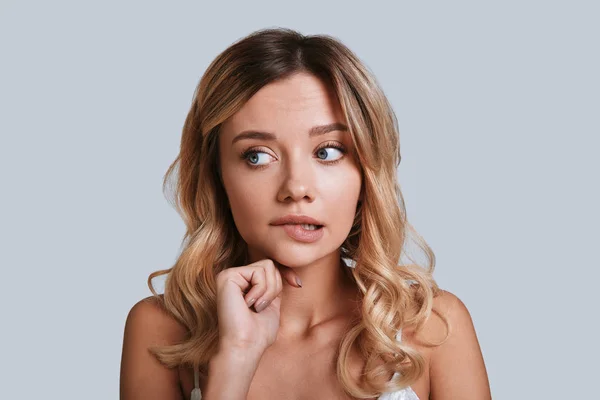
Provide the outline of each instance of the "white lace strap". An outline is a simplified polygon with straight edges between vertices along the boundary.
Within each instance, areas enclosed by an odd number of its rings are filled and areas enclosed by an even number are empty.
[[[402,340],[402,328],[400,328],[397,332],[396,336],[396,340],[399,342],[403,341]]]
[[[199,386],[199,373],[198,368],[197,369],[194,365],[194,388],[191,393],[191,397],[190,400],[201,400],[202,398],[201,392]]]

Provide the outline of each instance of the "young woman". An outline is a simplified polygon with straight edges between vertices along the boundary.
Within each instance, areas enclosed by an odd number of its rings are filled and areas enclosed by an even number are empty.
[[[484,362],[468,309],[455,295],[438,287],[432,276],[436,257],[407,221],[396,172],[400,157],[397,121],[389,103],[371,73],[347,47],[328,35],[304,36],[289,29],[268,29],[255,32],[232,45],[213,61],[199,83],[183,131],[180,153],[166,175],[164,184],[177,169],[176,206],[187,226],[181,255],[172,268],[149,275],[148,283],[153,295],[133,305],[125,325],[120,384],[121,400],[178,399],[337,399],[482,400],[491,398]],[[427,255],[428,267],[417,266],[405,250],[412,236]],[[154,292],[151,279],[168,273],[163,296]],[[400,263],[403,254],[413,262]]]

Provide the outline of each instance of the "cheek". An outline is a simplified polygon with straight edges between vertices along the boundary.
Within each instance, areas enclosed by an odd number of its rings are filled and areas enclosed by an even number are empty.
[[[352,173],[348,173],[334,185],[330,185],[327,189],[326,201],[327,207],[327,218],[332,228],[335,228],[335,232],[332,233],[345,239],[351,228],[355,217],[358,200],[361,188],[361,178],[358,172],[352,171]]]
[[[251,185],[249,180],[238,177],[231,180],[227,180],[226,189],[227,194],[231,208],[232,215],[237,228],[241,235],[245,240],[260,231],[261,227],[267,223],[264,219],[267,211],[264,209],[266,205],[265,198],[267,189],[259,183],[253,182]]]

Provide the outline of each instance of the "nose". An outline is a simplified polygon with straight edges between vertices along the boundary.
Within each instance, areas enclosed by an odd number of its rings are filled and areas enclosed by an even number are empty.
[[[277,195],[278,202],[297,202],[303,200],[310,202],[314,202],[314,178],[315,174],[312,166],[310,160],[303,159],[299,156],[293,158],[289,157],[283,162],[282,171],[283,177]]]

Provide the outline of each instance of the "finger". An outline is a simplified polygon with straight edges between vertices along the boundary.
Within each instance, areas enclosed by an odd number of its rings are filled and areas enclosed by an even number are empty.
[[[242,292],[247,294],[252,288],[252,283],[253,275],[256,269],[257,268],[261,268],[267,260],[260,260],[253,263],[244,266],[228,268],[220,272],[217,276],[217,283],[218,285],[227,280],[231,281],[237,284],[240,288]]]
[[[268,259],[262,259],[255,262],[247,265],[247,267],[252,267],[262,265],[268,266],[270,264],[274,265],[279,271],[284,281],[290,285],[298,288],[302,288],[302,283],[298,275],[293,269],[286,266],[276,261],[266,258]]]
[[[248,307],[249,307],[256,303],[256,300],[263,296],[267,290],[268,286],[265,268],[261,266],[252,267],[252,271],[250,277],[250,283],[251,287],[247,294],[243,297]]]
[[[274,268],[275,274],[276,284],[277,288],[276,293],[277,291],[277,296],[280,296],[282,291],[283,285],[283,279],[280,272],[278,268]]]
[[[277,287],[276,269],[273,262],[271,260],[267,260],[270,262],[266,262],[262,265],[265,271],[266,281],[267,281],[265,293],[256,300],[255,307],[256,311],[259,312],[266,308],[278,294]]]
[[[223,290],[224,285],[228,282],[231,282],[238,286],[243,293],[251,289],[250,280],[252,271],[248,271],[244,272],[237,268],[228,268],[218,273],[216,277],[217,289],[219,291]]]
[[[292,268],[285,266],[280,263],[275,261],[274,262],[282,277],[284,281],[285,281],[292,286],[299,288],[303,287],[302,286],[302,282],[297,274]]]

